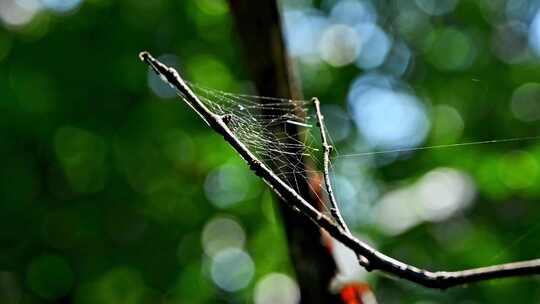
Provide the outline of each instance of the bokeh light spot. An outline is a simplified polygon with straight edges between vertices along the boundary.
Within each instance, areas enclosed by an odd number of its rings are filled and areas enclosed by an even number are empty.
[[[233,85],[233,77],[229,68],[214,56],[204,55],[200,55],[187,62],[189,63],[187,68],[192,81],[196,84],[211,88],[224,89],[230,89]]]
[[[399,32],[404,38],[415,41],[421,41],[431,29],[432,25],[429,20],[429,16],[425,14],[417,9],[411,8],[407,8],[400,10],[396,19],[395,24],[396,28]]]
[[[100,191],[105,185],[108,169],[105,161],[107,148],[104,140],[100,137],[88,131],[74,127],[66,126],[58,129],[55,136],[55,149],[58,160],[59,160],[71,186],[75,192],[84,193],[94,193]]]
[[[437,168],[424,175],[416,184],[398,189],[385,194],[375,206],[376,223],[381,231],[389,235],[398,235],[425,221],[436,222],[445,220],[456,214],[457,212],[466,208],[471,204],[476,192],[471,178],[464,173],[458,170],[450,168]]]
[[[67,295],[69,291],[74,283],[74,273],[70,266],[62,257],[54,255],[43,255],[35,259],[30,263],[27,274],[27,278],[30,289],[43,298],[50,300],[53,300],[61,297]]]
[[[2,0],[0,3],[0,18],[7,26],[16,27],[20,27],[25,25],[31,21],[41,8],[37,0]]]
[[[337,24],[338,25],[332,25],[323,32],[319,47],[322,59],[332,66],[338,67],[347,65],[353,62],[357,56],[360,47],[358,37],[353,29],[349,26]]]
[[[213,280],[217,286],[226,291],[232,292],[240,290],[246,287],[252,279],[255,271],[255,266],[250,256],[245,252],[236,248],[229,248],[217,253],[212,260],[211,271],[211,275]]]
[[[120,303],[127,304],[139,304],[148,303],[148,289],[143,280],[138,270],[126,267],[119,267],[110,270],[103,275],[95,282],[85,289],[79,297],[87,300],[82,303],[91,303],[114,304]]]
[[[518,87],[514,92],[512,96],[511,103],[511,110],[514,116],[520,120],[526,122],[532,122],[536,121],[540,119],[540,83],[527,83]]]
[[[300,302],[300,291],[296,282],[287,275],[279,273],[270,273],[262,278],[258,281],[255,288],[254,299],[255,304],[272,304],[276,303],[285,304],[295,304]]]
[[[392,48],[386,58],[385,63],[383,68],[385,72],[396,76],[400,76],[404,74],[408,69],[411,63],[412,59],[411,51],[407,45],[403,41],[399,41],[394,43]]]
[[[207,176],[205,183],[205,192],[208,199],[216,206],[220,208],[227,208],[245,199],[248,194],[250,181],[251,177],[244,167],[230,165],[224,165],[213,171]]]
[[[409,94],[381,88],[370,88],[361,93],[353,94],[349,101],[356,122],[363,136],[370,146],[385,149],[402,148],[415,146],[421,143],[425,138],[430,124],[423,105],[413,96]]]
[[[165,131],[161,134],[160,139],[161,150],[164,156],[169,160],[180,167],[184,164],[191,162],[195,154],[195,149],[194,145],[193,138],[186,134],[183,130],[175,128],[170,129]]]
[[[540,166],[538,162],[530,153],[523,151],[513,151],[506,154],[499,160],[498,169],[500,179],[508,188],[517,190],[526,188],[534,184],[538,178]]]
[[[313,9],[308,10],[286,10],[284,14],[285,34],[288,48],[291,56],[295,57],[308,58],[312,60],[316,57],[318,58],[319,46],[319,41],[321,37],[321,34],[328,25],[329,27],[329,21],[321,12]]]
[[[391,191],[385,195],[376,203],[374,212],[376,224],[381,231],[388,235],[397,235],[405,231],[418,224],[420,221],[413,208],[414,196],[412,189],[408,188]]]
[[[241,249],[244,245],[245,239],[246,237],[243,229],[238,222],[231,218],[227,217],[217,217],[212,219],[204,226],[202,236],[202,244],[205,252],[208,256],[212,257],[219,252],[227,248],[237,248]]]
[[[432,120],[433,124],[432,128],[431,137],[435,143],[439,144],[444,143],[449,143],[456,142],[460,138],[464,128],[464,122],[459,112],[455,108],[448,105],[437,105],[433,107],[432,114]]]
[[[356,63],[360,68],[367,69],[372,69],[381,65],[385,60],[390,50],[392,43],[387,34],[378,26],[374,24],[360,24],[353,29],[356,31],[360,46],[361,46]]]
[[[430,221],[441,221],[447,219],[458,211],[468,206],[471,202],[474,196],[475,191],[470,177],[460,171],[449,168],[438,168],[435,170],[431,171],[424,175],[417,185],[416,192],[418,206],[417,210],[418,214],[423,220]]]
[[[20,107],[29,113],[35,113],[39,115],[45,115],[55,113],[59,108],[58,99],[61,99],[57,94],[57,88],[55,80],[49,75],[44,72],[36,69],[20,68],[15,68],[10,71],[10,83],[11,87],[15,93]]]
[[[467,35],[453,28],[443,28],[445,29],[432,31],[428,38],[428,43],[427,56],[428,58],[434,66],[441,70],[462,70],[468,68],[473,63],[475,55],[475,50],[471,40]]]
[[[491,44],[494,52],[501,60],[507,63],[512,64],[520,63],[529,58],[530,51],[528,46],[528,28],[524,23],[516,21],[511,21],[509,22],[498,26],[492,38]]]

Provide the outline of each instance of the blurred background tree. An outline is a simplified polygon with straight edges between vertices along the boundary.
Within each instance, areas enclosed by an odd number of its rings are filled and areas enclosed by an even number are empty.
[[[296,303],[300,294],[288,259],[285,238],[269,192],[224,142],[189,111],[135,57],[140,50],[151,49],[163,61],[178,66],[192,82],[224,91],[253,92],[225,0],[174,1],[170,0],[7,0],[0,2],[0,260],[0,303]],[[336,144],[335,181],[346,219],[356,233],[384,252],[416,265],[437,269],[458,269],[531,258],[539,256],[540,145],[537,140],[360,156],[355,154],[423,146],[539,135],[540,103],[540,5],[539,1],[436,0],[392,1],[340,0],[309,1],[282,1],[288,48],[300,70],[305,96],[318,96],[322,100],[330,134]],[[350,276],[371,282],[380,303],[530,303],[540,301],[539,281],[535,277],[493,281],[441,293],[362,271],[351,264]]]

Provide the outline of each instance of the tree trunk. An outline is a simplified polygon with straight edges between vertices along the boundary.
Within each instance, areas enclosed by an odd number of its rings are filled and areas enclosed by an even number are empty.
[[[251,0],[229,0],[230,5],[237,31],[244,48],[244,55],[259,94],[264,96],[285,97],[296,99],[302,98],[300,88],[285,48],[278,4],[276,0],[255,1]],[[329,290],[329,285],[336,272],[336,264],[329,249],[323,244],[323,238],[320,230],[315,228],[313,223],[306,218],[293,211],[283,203],[279,203],[279,209],[282,216],[287,236],[290,256],[301,292],[302,303],[341,303],[336,295],[332,295]],[[301,176],[297,176],[297,181],[304,183],[299,186],[302,197],[313,197],[307,180]],[[295,130],[283,130],[295,134]],[[315,205],[316,200],[312,199],[311,203]]]

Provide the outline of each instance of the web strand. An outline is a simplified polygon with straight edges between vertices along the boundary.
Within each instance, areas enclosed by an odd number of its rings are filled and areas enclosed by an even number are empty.
[[[528,136],[526,137],[519,137],[478,141],[460,143],[425,146],[416,147],[410,148],[394,149],[378,151],[365,152],[361,153],[349,154],[344,154],[336,156],[336,158],[368,157],[366,156],[386,154],[402,152],[410,152],[422,150],[426,150],[443,149],[478,145],[516,142],[531,141],[540,139],[540,136]]]

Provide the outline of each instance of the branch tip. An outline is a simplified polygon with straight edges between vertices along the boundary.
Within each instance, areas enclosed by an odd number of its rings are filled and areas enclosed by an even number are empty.
[[[145,61],[149,60],[151,56],[149,52],[145,51],[143,51],[139,53],[139,59],[144,62]]]

